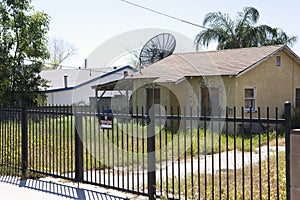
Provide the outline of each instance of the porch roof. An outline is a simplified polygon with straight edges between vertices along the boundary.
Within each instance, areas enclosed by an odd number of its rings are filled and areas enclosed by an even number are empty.
[[[229,75],[236,76],[245,73],[282,50],[294,58],[298,62],[300,63],[300,59],[291,49],[284,45],[277,45],[275,46],[269,46],[246,48],[233,49],[227,50],[209,51],[186,53],[178,53],[170,56],[141,70],[141,72],[134,73],[129,79],[144,78],[155,78],[154,82],[175,82],[187,77],[212,76]]]
[[[133,86],[132,80],[120,79],[122,80],[117,80],[111,81],[106,83],[93,86],[92,85],[92,89],[98,90],[109,91],[127,90],[132,90]]]

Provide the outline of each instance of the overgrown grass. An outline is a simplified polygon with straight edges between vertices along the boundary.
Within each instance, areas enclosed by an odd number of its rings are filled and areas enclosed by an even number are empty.
[[[174,186],[172,184],[173,179],[169,178],[168,181],[164,181],[162,187],[165,188],[169,188],[168,197],[183,198],[187,197],[189,199],[285,199],[286,191],[285,153],[278,153],[278,161],[275,155],[270,157],[269,166],[267,160],[263,161],[260,166],[259,163],[253,164],[252,168],[248,166],[243,169],[231,170],[227,173],[226,171],[222,171],[221,176],[217,172],[214,176],[207,174],[205,178],[205,174],[189,174],[185,177],[180,177],[180,181],[177,176],[174,180]],[[157,183],[157,188],[160,188],[160,183]],[[167,196],[165,191],[162,198]],[[179,180],[181,184],[179,189]],[[185,180],[188,185],[185,185]],[[278,162],[278,169],[277,166],[277,160]],[[174,191],[171,189],[174,187]]]
[[[82,121],[82,132],[83,156],[84,170],[93,169],[102,169],[121,166],[130,169],[138,169],[142,166],[147,167],[147,127],[140,124],[133,120],[129,122],[121,122],[116,119],[112,130],[104,130],[99,128],[98,119],[96,116],[83,116]],[[56,174],[61,173],[75,172],[75,121],[74,116],[52,115],[42,115],[29,118],[28,125],[28,152],[29,156],[28,165],[30,169]],[[211,133],[202,129],[190,128],[187,127],[185,131],[180,131],[174,133],[170,130],[159,127],[155,127],[155,144],[157,163],[165,160],[180,159],[193,157],[199,154],[211,154],[235,149],[247,151],[254,150],[258,147],[268,143],[275,144],[276,137],[279,137],[279,144],[284,144],[284,138],[280,137],[278,133],[272,132],[268,134],[259,134],[255,135],[251,138],[247,137],[229,135],[223,134]],[[21,162],[21,124],[17,121],[3,121],[0,126],[1,130],[0,141],[0,161],[7,164],[20,166]]]
[[[39,120],[33,119],[37,117],[28,118],[27,130],[28,138],[27,142],[28,150],[28,168],[34,170],[51,173],[67,172],[74,171],[75,167],[74,166],[75,157],[74,148],[74,131],[74,123],[72,117],[66,118],[62,116],[45,116],[38,119]],[[22,126],[20,121],[8,121],[10,120],[0,122],[0,162],[4,165],[16,168],[21,168],[22,148]]]
[[[269,143],[275,145],[277,136],[279,146],[284,143],[284,138],[279,133],[273,132],[266,134],[258,134],[254,135],[250,138],[246,137],[221,134],[207,132],[202,129],[187,129],[185,132],[181,131],[173,133],[169,130],[157,127],[155,129],[155,152],[157,160],[157,164],[162,161],[176,159],[174,160],[193,157],[199,154],[210,154],[233,150],[234,149],[241,151],[254,151],[257,147],[265,145]],[[88,159],[86,160],[88,168],[93,167],[98,160],[100,166],[101,163],[101,167],[119,166],[131,168],[136,168],[135,170],[143,164],[147,168],[147,128],[138,124],[126,123],[120,123],[115,125],[113,130],[105,130],[95,129],[95,132],[91,131],[87,134],[84,134],[83,143],[86,149],[85,155]]]

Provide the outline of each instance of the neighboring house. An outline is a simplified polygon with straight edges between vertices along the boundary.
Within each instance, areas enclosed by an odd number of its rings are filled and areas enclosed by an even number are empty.
[[[193,113],[201,112],[201,114],[218,115],[218,108],[221,107],[223,115],[226,107],[232,111],[235,106],[239,117],[242,107],[248,117],[251,109],[253,116],[256,116],[258,107],[261,107],[261,117],[266,117],[266,108],[270,107],[269,117],[275,117],[275,107],[278,107],[279,116],[284,113],[284,103],[289,100],[295,107],[300,108],[300,59],[289,47],[282,45],[276,46],[268,46],[248,48],[215,51],[184,53],[176,53],[134,74],[127,78],[132,81],[133,93],[132,98],[133,110],[137,106],[147,108],[154,104],[160,104],[168,107],[167,111],[169,114],[171,105],[174,111],[179,107],[182,113],[185,107],[189,113],[189,107],[194,108]]]
[[[47,96],[47,104],[68,104],[66,105],[75,104],[89,105],[95,103],[95,91],[91,88],[93,85],[102,84],[112,81],[120,80],[136,71],[134,67],[128,66],[116,68],[99,68],[77,69],[67,69],[45,70],[41,72],[41,76],[45,79],[49,81],[49,88],[44,92]],[[112,94],[106,94],[109,99]]]

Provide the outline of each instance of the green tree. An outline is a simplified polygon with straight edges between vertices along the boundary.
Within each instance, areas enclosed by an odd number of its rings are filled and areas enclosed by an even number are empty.
[[[1,40],[0,50],[0,104],[19,104],[23,102],[31,103],[35,103],[44,96],[39,92],[46,87],[46,82],[39,74],[43,65],[43,61],[49,57],[49,53],[47,47],[47,39],[46,35],[49,29],[49,16],[42,12],[36,12],[30,4],[32,0],[2,0],[0,3],[0,42]]]
[[[219,12],[214,12],[208,13],[205,17],[203,21],[203,26],[207,27],[207,29],[200,32],[195,38],[195,42],[197,50],[202,45],[207,47],[211,42],[217,42],[217,50],[226,49],[239,48],[252,47],[272,45],[284,44],[289,45],[293,45],[298,39],[294,36],[290,36],[279,28],[274,28],[267,25],[257,25],[259,18],[259,14],[258,10],[252,7],[245,7],[243,12],[239,12],[235,20],[232,20],[229,15]]]

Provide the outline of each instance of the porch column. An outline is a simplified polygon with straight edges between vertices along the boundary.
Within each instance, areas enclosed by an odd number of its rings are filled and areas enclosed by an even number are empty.
[[[96,86],[95,91],[95,97],[97,101],[98,95],[98,88]]]
[[[98,104],[98,88],[96,85],[95,91],[95,95],[94,108],[97,113],[99,113]]]

